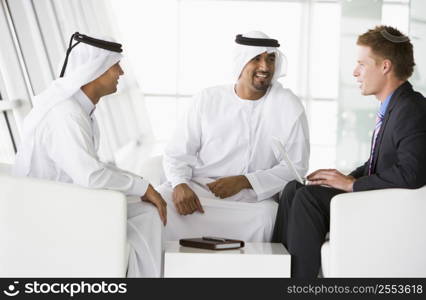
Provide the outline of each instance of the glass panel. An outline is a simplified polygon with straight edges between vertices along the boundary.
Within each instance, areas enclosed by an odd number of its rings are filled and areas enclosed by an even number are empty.
[[[413,84],[414,88],[426,95],[426,56],[423,54],[426,53],[426,16],[423,14],[426,10],[426,1],[422,0],[411,0],[410,15],[410,35],[414,48],[414,55],[416,64],[413,75],[410,79],[410,82]]]
[[[14,158],[15,154],[13,146],[13,142],[11,138],[8,126],[6,121],[6,117],[4,112],[1,112],[0,115],[0,163],[7,163],[11,164],[14,162]],[[1,97],[0,100],[1,102]]]
[[[352,74],[356,63],[356,50],[357,52],[356,40],[359,35],[381,23],[382,2],[374,0],[361,0],[357,1],[341,1],[342,9],[340,43],[340,63],[339,89],[337,123],[337,140],[336,167],[345,172],[349,171],[365,162],[369,156],[371,131],[374,127],[374,115],[378,107],[379,103],[375,97],[371,96],[366,97],[361,95],[355,79]]]
[[[334,146],[336,142],[337,110],[337,101],[326,101],[314,100],[311,104],[311,109],[312,113],[310,121],[311,138],[310,139],[312,144],[316,144]]]
[[[43,91],[52,80],[53,76],[49,61],[45,49],[34,11],[31,1],[19,0],[7,1],[10,11],[10,15],[13,22],[14,28],[24,60],[26,70],[30,80],[33,94],[35,95]]]
[[[123,37],[125,53],[128,58],[140,87],[144,93],[176,93],[177,61],[177,7],[177,1],[169,0],[143,1],[126,1],[124,6],[122,0],[110,0],[116,20],[116,23]]]
[[[339,38],[340,26],[340,5],[337,3],[315,3],[313,6],[313,12],[311,40],[311,65],[310,70],[311,94],[313,98],[336,98],[338,91]]]
[[[409,3],[400,2],[394,3],[396,2],[392,2],[384,1],[382,8],[382,24],[383,24],[395,27],[404,33],[408,35],[409,23]]]

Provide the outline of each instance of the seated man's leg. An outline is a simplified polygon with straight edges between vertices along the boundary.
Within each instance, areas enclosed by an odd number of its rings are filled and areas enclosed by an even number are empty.
[[[300,188],[305,186],[294,179],[286,185],[281,196],[279,200],[279,205],[276,217],[274,229],[273,233],[272,242],[279,243],[283,243],[286,248],[287,246],[287,238],[288,218],[288,214],[294,198],[295,192]]]
[[[313,278],[317,277],[321,261],[320,252],[321,247],[325,239],[325,235],[329,231],[330,211],[330,202],[333,197],[338,194],[344,193],[344,191],[320,186],[309,186],[299,187],[294,195],[292,202],[289,206],[287,226],[287,246],[289,252],[292,256],[292,277],[297,278]]]
[[[127,224],[127,238],[130,247],[127,277],[160,277],[162,269],[163,232],[163,224],[159,216],[157,208],[150,203],[140,201],[135,203],[128,203],[127,208],[128,213]]]
[[[165,228],[165,237],[167,241],[174,241],[184,238],[207,236],[208,235],[239,239],[249,242],[263,242],[270,241],[277,208],[277,203],[272,200],[267,200],[255,203],[249,203],[245,202],[224,200],[216,198],[209,192],[204,190],[196,185],[191,185],[192,190],[197,194],[204,209],[204,214],[196,211],[192,214],[186,215],[180,215],[177,211],[172,199],[172,187],[168,184],[163,184],[157,188],[167,203],[168,218],[168,222]]]

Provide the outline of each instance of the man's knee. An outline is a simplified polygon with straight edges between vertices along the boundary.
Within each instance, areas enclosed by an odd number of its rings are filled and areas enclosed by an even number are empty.
[[[291,180],[293,181],[288,182],[285,187],[284,190],[284,192],[293,192],[293,193],[299,188],[301,184],[296,180]]]
[[[311,190],[311,186],[305,186],[298,189],[295,194],[292,207],[291,209],[293,214],[300,216],[304,213],[308,212],[309,215],[314,212],[322,212],[321,205],[316,197],[315,190]]]
[[[284,188],[284,189],[279,200],[279,204],[282,205],[286,205],[287,207],[286,203],[291,204],[291,202],[295,196],[297,190],[301,188],[301,184],[298,181],[294,180],[289,182],[288,182]]]

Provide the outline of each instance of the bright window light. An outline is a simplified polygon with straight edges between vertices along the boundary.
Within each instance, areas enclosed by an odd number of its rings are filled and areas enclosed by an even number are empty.
[[[176,126],[177,120],[177,103],[176,98],[168,97],[145,97],[145,101],[147,110],[149,115],[154,135],[158,141],[168,140],[173,132]]]
[[[313,5],[312,35],[311,45],[312,47],[310,78],[311,86],[311,94],[313,98],[324,98],[333,99],[337,98],[339,78],[338,75],[339,67],[339,50],[340,18],[340,5],[336,3],[322,3],[320,2]]]
[[[139,85],[144,93],[165,93],[176,94],[177,60],[177,39],[178,35],[177,26],[177,1],[173,0],[139,1],[110,0],[114,15],[117,19],[118,30],[123,38],[124,50],[124,54],[128,57]]]
[[[384,2],[382,6],[382,24],[392,26],[400,30],[404,34],[408,34],[409,24],[409,7],[408,3],[398,2],[394,3],[390,3]]]

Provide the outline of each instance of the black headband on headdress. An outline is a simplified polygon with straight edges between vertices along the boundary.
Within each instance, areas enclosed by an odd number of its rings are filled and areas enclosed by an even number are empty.
[[[280,47],[280,46],[279,42],[275,39],[252,38],[241,36],[243,35],[239,34],[236,37],[235,42],[238,44],[251,46],[255,46],[274,47]]]
[[[75,32],[71,37],[68,49],[67,48],[66,57],[59,77],[63,77],[68,62],[68,58],[70,53],[73,48],[81,42],[89,45],[107,50],[119,53],[123,52],[122,51],[122,45],[118,43],[102,40],[90,37],[86,35]],[[73,40],[77,41],[78,42],[72,45]]]

